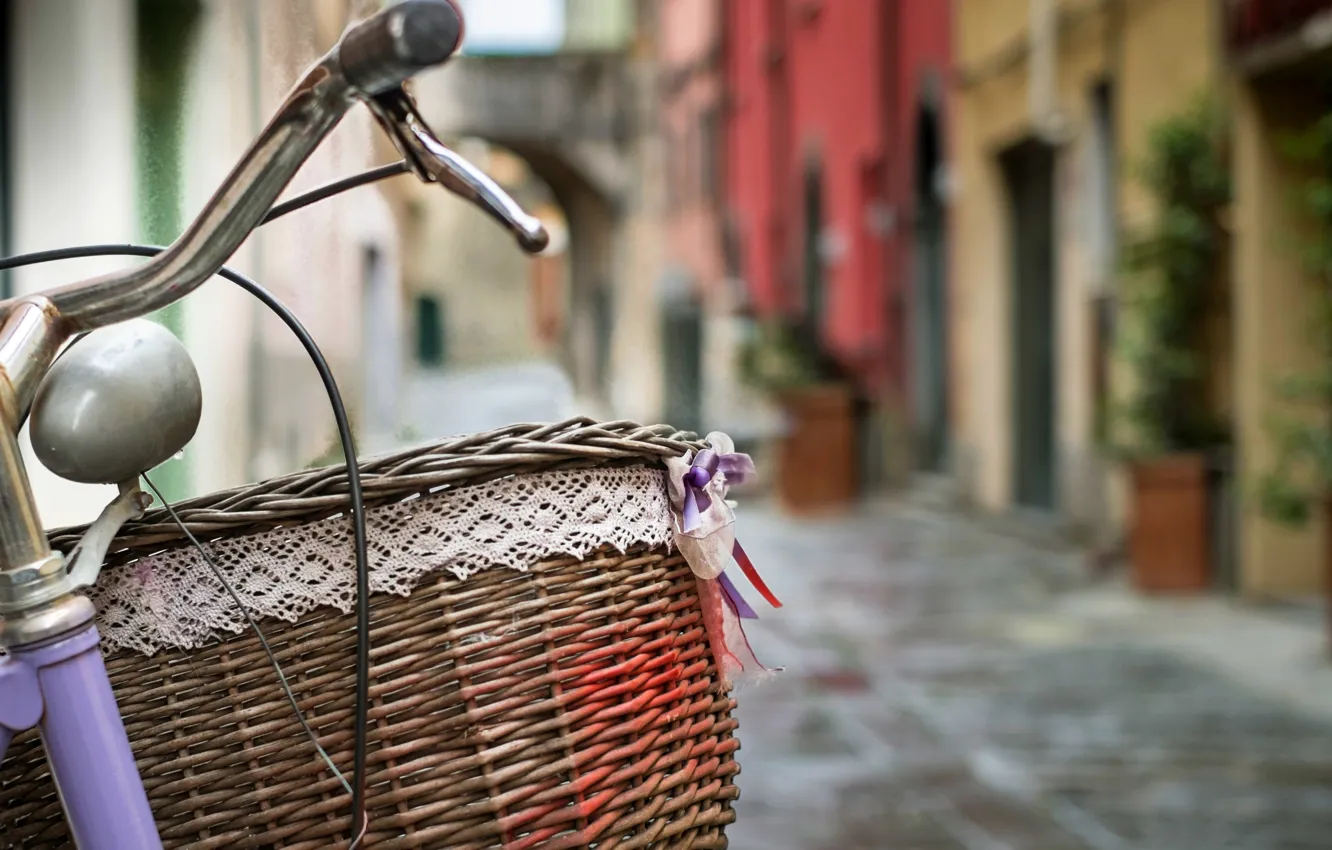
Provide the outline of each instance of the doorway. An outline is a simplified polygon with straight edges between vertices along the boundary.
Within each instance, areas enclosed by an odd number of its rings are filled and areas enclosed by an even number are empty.
[[[693,293],[693,283],[688,273],[671,267],[662,282],[662,354],[664,366],[664,410],[666,421],[683,430],[702,431],[703,366],[702,356],[704,344],[702,307]]]
[[[937,109],[922,104],[917,115],[915,164],[913,181],[914,215],[912,239],[912,343],[911,362],[912,411],[916,443],[916,466],[922,472],[945,473],[948,461],[948,347],[947,328],[945,215],[942,194],[943,160]]]
[[[1009,149],[1000,156],[1009,198],[1012,359],[1013,497],[1018,506],[1052,511],[1056,504],[1055,421],[1055,287],[1054,190],[1055,150],[1046,143],[1030,139]]]

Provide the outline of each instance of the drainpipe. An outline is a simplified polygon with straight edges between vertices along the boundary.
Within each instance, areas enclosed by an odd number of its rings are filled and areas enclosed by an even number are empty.
[[[910,353],[913,278],[910,263],[910,223],[915,213],[908,189],[918,153],[914,148],[916,109],[906,110],[903,96],[904,68],[898,48],[903,38],[900,0],[890,0],[882,4],[880,27],[883,122],[883,180],[880,188],[886,208],[882,228],[883,236],[877,247],[883,260],[884,288],[872,308],[887,325],[879,342],[886,376],[881,416],[877,424],[879,453],[874,483],[894,489],[906,484],[913,464]]]
[[[201,0],[138,0],[133,6],[135,27],[136,65],[135,121],[140,130],[136,152],[137,168],[137,201],[140,230],[149,242],[166,245],[179,235],[182,225],[182,193],[185,153],[187,146],[186,129],[190,46],[199,31],[204,10]],[[181,499],[188,491],[190,479],[190,459],[184,456],[153,469],[166,499]],[[185,340],[184,305],[176,303],[153,313],[154,319]]]
[[[249,299],[251,303],[251,330],[248,348],[249,449],[246,454],[247,476],[251,481],[259,476],[258,459],[261,452],[257,450],[261,442],[264,429],[264,404],[265,394],[264,347],[262,343],[262,324],[265,308],[256,299]],[[261,0],[251,0],[245,6],[245,20],[251,137],[257,137],[263,126],[264,114],[262,99],[262,37]],[[252,273],[255,280],[265,280],[263,230],[259,227],[249,237],[252,253]]]

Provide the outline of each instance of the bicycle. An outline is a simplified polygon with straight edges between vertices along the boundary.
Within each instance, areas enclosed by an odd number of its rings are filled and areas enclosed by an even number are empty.
[[[654,764],[618,772],[571,754],[571,762],[597,767],[590,775],[539,769],[540,782],[521,795],[490,795],[495,824],[428,829],[423,815],[409,814],[376,838],[387,846],[424,847],[470,835],[464,846],[647,846],[661,840],[725,847],[720,828],[732,820],[734,729],[726,667],[758,663],[736,645],[737,618],[755,616],[722,572],[733,548],[726,488],[753,470],[720,434],[706,442],[668,429],[577,420],[552,426],[521,426],[360,465],[333,376],[299,321],[259,286],[223,266],[255,226],[348,188],[405,172],[444,186],[492,215],[530,253],[544,248],[546,232],[493,182],[437,141],[402,85],[414,74],[448,60],[462,42],[463,18],[449,0],[404,0],[351,27],[297,85],[194,222],[170,247],[96,246],[9,258],[0,267],[109,252],[151,257],[144,265],[0,304],[0,470],[0,648],[0,759],[18,734],[38,728],[70,836],[84,850],[164,847],[103,655],[90,597],[114,544],[129,552],[134,533],[160,549],[168,539],[189,539],[235,603],[277,671],[287,700],[323,761],[298,770],[325,798],[338,783],[351,797],[349,828],[325,811],[322,825],[251,831],[209,846],[320,846],[346,839],[357,848],[368,836],[367,784],[372,668],[367,506],[361,475],[375,474],[377,506],[396,498],[418,499],[459,482],[496,482],[515,472],[582,470],[608,463],[613,480],[648,490],[647,502],[669,502],[672,527],[604,537],[582,557],[533,564],[535,582],[568,572],[577,587],[597,585],[567,615],[579,622],[577,682],[562,671],[549,686],[563,724],[592,723],[578,740],[595,742],[596,760],[607,757],[605,719],[640,711],[637,735],[650,737]],[[202,414],[197,375],[175,337],[139,317],[168,306],[219,272],[261,298],[302,338],[330,394],[347,465],[270,482],[263,505],[284,504],[280,517],[350,515],[355,567],[355,681],[352,779],[347,779],[324,748],[250,612],[191,528],[214,534],[228,522],[250,529],[253,490],[162,508],[157,521],[175,523],[179,536],[144,517],[151,500],[138,486],[143,472],[170,458],[191,439]],[[358,101],[370,107],[405,159],[275,206],[282,189],[338,121]],[[119,484],[120,495],[89,528],[47,537],[23,468],[16,434],[30,414],[37,455],[50,469],[79,482]],[[518,632],[537,625],[550,653],[570,655],[569,638],[550,634],[554,617],[506,602],[496,593]],[[624,623],[610,630],[619,642],[589,650],[589,597]],[[78,414],[91,403],[122,418],[119,429]],[[476,635],[448,633],[431,644],[462,653]],[[770,602],[778,604],[735,543],[736,561]],[[427,469],[394,489],[381,469]],[[176,829],[169,839],[226,832],[225,824]],[[324,618],[300,633],[344,632],[348,624]],[[572,799],[573,814],[553,812],[555,794]],[[588,562],[615,567],[593,581],[586,576]],[[681,758],[697,791],[680,792]],[[426,606],[414,615],[427,629],[439,617]],[[443,599],[458,588],[440,580],[429,592]],[[518,816],[507,811],[530,798],[537,807]],[[658,472],[616,465],[651,462]],[[597,808],[614,802],[614,818]]]

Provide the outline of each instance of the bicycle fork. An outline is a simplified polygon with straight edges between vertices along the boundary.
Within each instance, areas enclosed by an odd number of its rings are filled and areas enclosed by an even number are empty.
[[[12,650],[10,656],[0,661],[0,761],[15,734],[38,727],[74,843],[81,850],[160,850],[162,845],[106,671],[95,626],[90,623],[83,629],[46,643]]]

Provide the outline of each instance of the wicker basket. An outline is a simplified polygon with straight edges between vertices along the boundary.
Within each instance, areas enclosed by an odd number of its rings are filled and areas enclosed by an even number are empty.
[[[694,575],[680,556],[658,545],[599,549],[583,557],[548,557],[525,571],[493,568],[464,579],[432,571],[406,595],[374,595],[368,791],[369,831],[362,846],[378,848],[721,848],[737,794],[733,702],[721,683],[705,629]],[[195,648],[142,653],[109,649],[107,664],[166,847],[200,848],[321,848],[348,844],[349,799],[305,738],[256,637],[248,631]],[[668,429],[578,420],[556,426],[522,426],[368,461],[362,465],[368,504],[380,506],[532,473],[614,465],[652,467],[699,445]],[[261,622],[309,721],[341,770],[351,773],[354,696],[354,615],[323,606],[290,623],[270,618]],[[331,467],[183,503],[180,512],[193,531],[214,543],[295,529],[346,511],[346,473]],[[70,846],[60,807],[36,734],[17,737],[0,772],[0,846],[32,850]],[[182,547],[180,532],[159,509],[125,529],[108,571]],[[78,529],[53,536],[63,550],[77,538]]]

